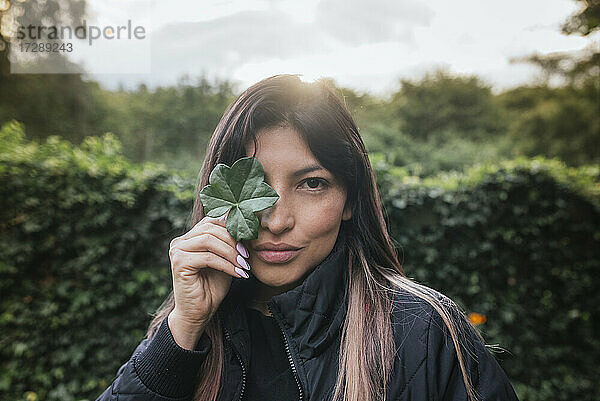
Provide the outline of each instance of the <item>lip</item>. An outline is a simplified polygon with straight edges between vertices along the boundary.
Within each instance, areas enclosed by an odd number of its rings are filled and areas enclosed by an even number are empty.
[[[278,243],[266,242],[253,247],[257,251],[269,250],[270,251],[281,251],[296,250],[300,249],[300,247],[296,247],[286,243]]]
[[[292,250],[282,250],[281,251],[275,250],[261,250],[255,251],[260,259],[267,263],[278,264],[286,263],[296,256],[300,249]]]

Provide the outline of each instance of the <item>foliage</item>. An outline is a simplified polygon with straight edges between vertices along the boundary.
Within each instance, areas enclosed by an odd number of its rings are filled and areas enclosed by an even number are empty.
[[[209,179],[209,184],[203,187],[199,194],[206,215],[210,217],[219,217],[227,213],[226,228],[236,241],[247,239],[257,239],[260,222],[255,213],[270,207],[280,198],[273,188],[264,181],[264,171],[261,164],[256,157],[242,157],[234,162],[231,167],[221,163],[217,164],[211,172]]]
[[[336,86],[331,80],[327,83],[340,95],[355,118],[369,152],[385,152],[391,164],[408,167],[413,174],[421,176],[433,175],[442,170],[461,170],[473,163],[494,162],[519,155],[557,157],[572,165],[597,162],[600,123],[597,111],[600,89],[597,79],[589,79],[557,87],[542,85],[535,87],[522,86],[497,94],[491,93],[488,86],[475,77],[454,76],[442,71],[417,81],[403,81],[403,87],[387,99]],[[234,84],[226,80],[210,82],[204,77],[193,80],[183,77],[176,86],[150,90],[142,85],[135,90],[107,91],[94,82],[83,82],[79,76],[13,75],[0,80],[0,89],[5,96],[0,97],[0,123],[15,119],[26,124],[28,138],[40,139],[50,135],[59,135],[78,145],[87,136],[97,136],[105,132],[113,132],[123,145],[123,153],[131,160],[141,162],[149,160],[192,173],[199,171],[210,136],[235,94]]]
[[[159,162],[180,170],[199,171],[207,143],[224,110],[233,98],[233,84],[228,81],[209,82],[204,76],[195,81],[183,77],[176,86],[149,90],[143,84],[135,90],[107,91],[94,82],[84,82],[79,74],[8,74],[0,79],[0,124],[14,119],[25,123],[29,139],[42,139],[50,135],[59,135],[77,145],[87,136],[98,136],[106,132],[113,132],[123,145],[124,154],[136,162],[150,161]]]
[[[579,34],[585,36],[597,30],[600,26],[600,1],[596,0],[574,0],[579,3],[583,3],[583,6],[581,10],[570,17],[566,20],[562,27],[562,32],[568,34]]]
[[[337,86],[333,80],[322,80],[341,97],[356,121],[368,151],[385,153],[388,160],[392,165],[406,167],[413,175],[424,176],[433,175],[441,171],[460,170],[477,162],[493,162],[519,155],[520,150],[515,147],[515,139],[502,133],[491,133],[490,127],[491,121],[502,115],[506,114],[504,106],[496,95],[491,95],[489,88],[474,77],[452,77],[447,72],[440,71],[419,81],[403,81],[403,88],[388,98],[379,97]],[[488,107],[488,115],[484,118],[478,117],[470,118]],[[478,95],[484,99],[484,104],[476,105]],[[403,113],[410,114],[409,119],[405,121]],[[431,125],[421,125],[425,121],[432,121]],[[420,138],[414,132],[423,133]],[[504,129],[509,125],[502,122]],[[466,100],[464,94],[469,94]]]
[[[172,87],[160,87],[150,91],[142,84],[134,91],[121,90],[114,92],[98,90],[97,95],[108,112],[100,128],[102,132],[113,132],[123,141],[124,151],[132,160],[141,162],[150,160],[163,163],[171,167],[194,172],[199,170],[208,141],[228,104],[233,100],[234,85],[227,80],[210,82],[203,75],[195,82],[186,77],[181,78],[177,85]]]
[[[375,125],[364,131],[363,138],[369,152],[385,153],[387,161],[396,166],[404,167],[413,175],[422,177],[435,175],[442,171],[461,171],[472,164],[486,162],[496,162],[518,154],[514,146],[514,141],[505,135],[500,136],[481,142],[467,138],[453,131],[444,131],[425,140],[416,140],[403,133],[401,130],[382,125]]]
[[[596,79],[589,79],[579,85],[552,88],[547,85],[543,85],[535,87],[520,87],[506,92],[499,97],[511,117],[508,133],[514,140],[515,148],[525,155],[530,156],[542,154],[548,156],[557,157],[572,165],[579,165],[591,163],[600,163],[600,115],[598,111],[600,95],[600,82]]]
[[[568,82],[570,86],[579,86],[581,82],[592,80],[600,81],[600,48],[597,41],[592,41],[583,50],[563,52],[559,51],[546,54],[534,54],[529,56],[512,58],[510,62],[526,62],[540,67],[545,74],[546,83],[552,77],[559,77]],[[568,35],[575,34],[582,36],[587,36],[597,31],[600,27],[600,0],[574,0],[582,5],[579,11],[569,17],[562,25],[561,32]]]
[[[600,168],[596,165],[576,169],[567,167],[560,161],[541,158],[515,160],[475,166],[463,174],[444,174],[422,180],[410,176],[402,169],[387,166],[383,157],[374,158],[392,236],[398,245],[406,275],[448,294],[469,312],[484,315],[486,322],[480,326],[489,344],[498,344],[509,352],[497,355],[522,400],[592,400],[600,398],[599,374],[600,342],[597,336],[600,318],[598,284],[600,268]]]
[[[168,247],[171,239],[181,234],[193,195],[193,179],[153,165],[135,166],[123,159],[120,143],[109,133],[102,138],[88,137],[79,148],[53,135],[43,144],[24,142],[23,127],[13,122],[0,130],[0,237],[0,328],[2,347],[0,354],[0,400],[68,400],[95,399],[101,388],[107,387],[118,366],[142,338],[149,318],[169,291]]]
[[[188,230],[194,193],[194,177],[151,164],[135,165],[124,159],[120,143],[113,134],[85,139],[79,147],[52,135],[45,143],[26,142],[21,124],[11,123],[0,129],[0,329],[0,399],[65,401],[94,399],[111,383],[117,370],[143,337],[152,314],[171,288],[168,250],[170,239]],[[600,357],[598,291],[600,235],[599,166],[568,168],[559,160],[523,159],[475,166],[462,175],[455,172],[422,179],[388,163],[382,154],[370,154],[388,222],[407,275],[449,295],[477,318],[488,343],[501,345],[510,352],[498,356],[522,401],[561,400],[591,400],[600,397],[598,361]]]
[[[15,119],[27,124],[29,138],[39,138],[54,134],[61,135],[75,143],[80,143],[85,136],[99,134],[98,127],[104,115],[92,91],[99,84],[83,82],[82,75],[75,72],[82,68],[71,62],[62,53],[36,53],[37,62],[30,62],[28,68],[22,67],[24,71],[49,63],[48,57],[52,57],[52,62],[62,66],[73,73],[65,74],[16,74],[10,72],[11,62],[8,56],[13,45],[17,49],[21,40],[17,34],[18,27],[32,25],[57,26],[71,26],[80,25],[85,15],[87,2],[82,0],[67,1],[55,0],[43,1],[0,1],[0,124]],[[43,42],[34,35],[24,40],[30,42]],[[18,62],[20,57],[15,57],[11,63]],[[12,56],[18,56],[20,52],[13,52]]]
[[[553,52],[547,54],[535,53],[531,55],[511,58],[510,63],[527,63],[539,67],[542,73],[541,81],[546,83],[556,80],[565,82],[570,86],[578,87],[587,81],[594,80],[598,80],[600,76],[600,52],[598,52],[598,45],[593,42],[579,51]]]
[[[18,29],[21,25],[26,27],[32,24],[37,27],[42,24],[46,26],[57,25],[63,25],[74,26],[80,23],[86,12],[87,4],[86,0],[75,0],[68,2],[57,0],[46,0],[42,2],[28,2],[24,1],[2,2],[0,9],[0,77],[8,75],[9,60],[7,56],[11,45],[18,46],[21,40],[17,34]],[[32,37],[28,37],[27,40],[39,42],[33,34]],[[48,55],[40,54],[39,57],[49,56]]]
[[[42,139],[50,135],[59,135],[73,143],[78,144],[87,136],[98,135],[101,123],[105,118],[107,110],[93,94],[99,90],[97,83],[89,83],[82,80],[79,74],[9,74],[0,78],[0,122],[4,123],[13,119],[27,123],[27,136],[32,139]]]
[[[492,137],[503,130],[503,122],[500,108],[496,105],[490,87],[482,83],[477,76],[454,76],[442,70],[438,70],[433,74],[427,74],[422,80],[415,82],[407,80],[402,80],[402,89],[393,96],[398,115],[403,122],[403,131],[414,138],[425,140],[439,132],[453,131],[474,139],[480,139]]]

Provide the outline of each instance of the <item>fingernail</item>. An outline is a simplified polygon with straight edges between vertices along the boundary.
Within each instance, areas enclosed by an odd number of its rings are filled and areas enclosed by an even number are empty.
[[[247,270],[250,270],[250,267],[246,261],[241,255],[237,255],[237,261],[241,266]]]
[[[249,255],[246,249],[242,244],[241,242],[237,242],[236,247],[236,248],[240,254],[246,258],[249,256]]]
[[[234,268],[235,272],[245,278],[248,278],[249,276],[245,271],[237,267]]]
[[[226,214],[222,215],[219,219],[219,221],[223,222],[226,221],[227,215],[228,214]]]

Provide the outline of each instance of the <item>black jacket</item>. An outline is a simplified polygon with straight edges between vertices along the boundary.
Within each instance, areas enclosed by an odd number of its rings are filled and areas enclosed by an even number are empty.
[[[347,250],[344,244],[343,229],[340,234],[332,251],[305,279],[301,285],[285,293],[273,297],[269,304],[271,312],[283,331],[288,355],[298,386],[298,400],[314,401],[331,400],[337,374],[340,336],[347,308]],[[468,400],[452,342],[438,313],[426,302],[405,292],[401,292],[394,296],[392,322],[397,354],[386,400],[390,401],[411,400]],[[189,400],[195,388],[194,380],[204,359],[210,351],[211,341],[205,332],[201,337],[194,352],[177,346],[164,319],[153,340],[143,339],[128,362],[121,366],[112,384],[96,401]],[[229,292],[217,311],[222,320],[225,333],[225,350],[224,367],[218,401],[241,400],[245,386],[250,350],[247,321],[242,310],[250,279],[234,279]],[[465,340],[477,357],[468,356],[467,365],[480,400],[518,400],[502,368],[465,322]],[[431,290],[437,297],[444,298],[441,294]]]

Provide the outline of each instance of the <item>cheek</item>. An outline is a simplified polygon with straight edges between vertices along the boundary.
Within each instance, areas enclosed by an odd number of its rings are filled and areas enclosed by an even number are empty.
[[[298,213],[296,223],[300,223],[305,227],[310,227],[310,231],[312,231],[314,236],[318,236],[337,229],[341,221],[344,204],[344,199],[342,195],[336,193],[317,199],[311,201],[305,202],[303,207],[298,209]]]

